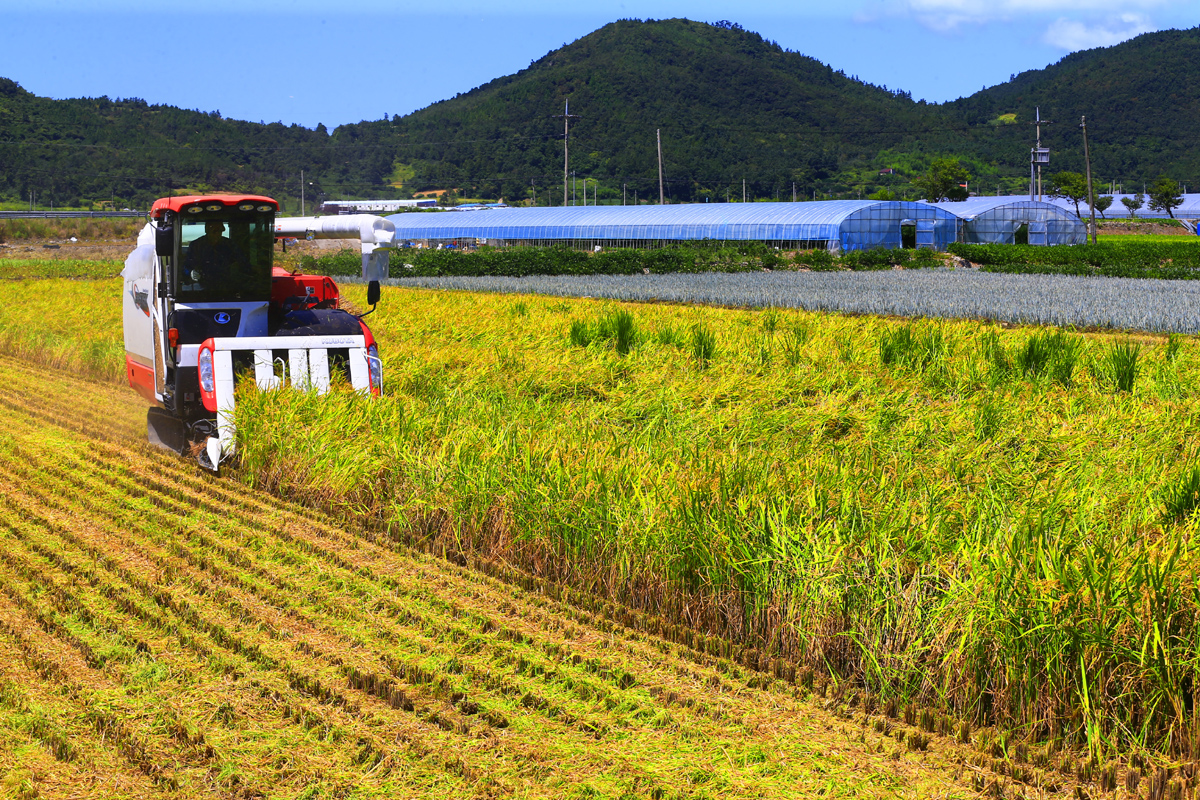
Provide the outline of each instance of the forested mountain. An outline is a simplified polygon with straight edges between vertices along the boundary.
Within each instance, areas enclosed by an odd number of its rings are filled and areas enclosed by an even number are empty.
[[[53,100],[34,96],[9,79],[0,78],[0,197],[28,201],[31,191],[38,205],[77,205],[87,201],[144,204],[147,200],[183,188],[235,190],[288,190],[282,184],[298,173],[294,153],[303,151],[306,160],[326,154],[331,136],[323,129],[311,130],[300,126],[268,125],[222,119],[218,112],[205,113],[146,103],[140,100],[81,99]]]
[[[0,77],[0,198],[66,205],[105,201],[142,206],[154,197],[183,190],[260,191],[296,203],[303,169],[310,198],[405,196],[420,190],[453,188],[468,196],[562,203],[562,114],[569,99],[571,169],[605,200],[658,198],[657,132],[661,133],[666,192],[672,201],[741,199],[743,182],[751,199],[857,195],[885,187],[904,192],[933,156],[960,156],[985,192],[1001,184],[1017,192],[1027,179],[1034,107],[1054,123],[1043,128],[1043,144],[1052,148],[1052,171],[1083,169],[1079,117],[1086,114],[1095,173],[1100,181],[1148,182],[1161,173],[1200,186],[1200,159],[1195,152],[1200,107],[1200,28],[1147,34],[1120,45],[1075,53],[1043,70],[1031,71],[952,104],[925,104],[896,89],[872,86],[730,23],[621,20],[535,60],[528,68],[406,116],[327,129],[225,120],[218,114],[109,98],[54,101],[36,96]]]
[[[400,119],[356,126],[365,135],[397,143],[397,157],[421,183],[476,187],[481,194],[529,197],[532,181],[562,202],[562,141],[564,104],[570,100],[572,167],[577,176],[599,180],[602,195],[620,197],[623,183],[643,198],[658,194],[656,131],[661,131],[665,182],[672,199],[724,199],[727,191],[739,200],[743,178],[756,196],[790,196],[793,181],[802,193],[822,186],[848,167],[869,168],[883,149],[919,150],[921,131],[942,118],[937,108],[913,102],[908,96],[858,82],[807,56],[786,51],[758,35],[728,23],[713,25],[685,20],[646,22],[627,20],[613,23],[533,62],[529,68]]]
[[[1200,188],[1200,27],[1144,34],[1118,45],[1072,53],[1046,69],[1026,71],[1006,82],[945,106],[971,125],[984,125],[1004,114],[1015,114],[1019,122],[1033,121],[1036,107],[1051,124],[1043,127],[1043,145],[1051,148],[1052,170],[1084,171],[1081,120],[1085,115],[1093,169],[1105,181],[1125,182],[1127,186],[1151,181],[1161,173]],[[1021,141],[978,151],[982,158],[1028,163],[1029,138],[1027,129]]]

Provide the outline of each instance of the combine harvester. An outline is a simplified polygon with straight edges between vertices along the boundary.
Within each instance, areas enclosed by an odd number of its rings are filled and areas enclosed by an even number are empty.
[[[150,442],[183,454],[199,445],[199,463],[213,470],[236,450],[233,420],[235,374],[253,370],[258,387],[269,390],[285,383],[326,393],[333,375],[340,373],[354,389],[377,396],[382,386],[382,369],[373,335],[360,316],[341,310],[337,286],[328,277],[294,274],[273,266],[274,239],[289,237],[358,239],[362,246],[362,277],[368,281],[368,302],[372,312],[380,296],[379,281],[386,277],[395,231],[392,222],[372,215],[275,219],[279,203],[268,197],[248,195],[166,197],[153,203],[147,223],[124,266],[123,319],[127,377],[131,387],[153,404],[146,417]]]

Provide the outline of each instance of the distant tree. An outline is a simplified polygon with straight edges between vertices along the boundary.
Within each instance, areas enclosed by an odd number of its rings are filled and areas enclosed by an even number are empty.
[[[882,188],[868,195],[867,199],[878,201],[895,201],[899,199],[897,194],[895,191],[888,189]]]
[[[944,200],[961,201],[967,199],[967,190],[963,186],[969,179],[969,174],[957,159],[941,158],[933,161],[928,172],[924,175],[914,179],[913,183],[927,202],[934,203]]]
[[[1111,206],[1114,200],[1113,196],[1109,195],[1104,195],[1094,198],[1094,208],[1100,213],[1102,217],[1106,219],[1104,212]]]
[[[1174,220],[1173,209],[1183,204],[1183,199],[1178,182],[1161,175],[1156,182],[1148,189],[1149,199],[1148,207],[1154,211],[1166,211],[1170,217]]]
[[[1127,209],[1131,218],[1136,219],[1136,211],[1142,208],[1145,202],[1145,197],[1142,193],[1138,193],[1132,197],[1126,197],[1122,198],[1121,202]]]
[[[1087,200],[1088,195],[1086,178],[1081,173],[1065,171],[1057,173],[1051,177],[1049,195],[1054,197],[1068,200],[1074,204],[1077,216],[1081,219],[1079,204]]]
[[[454,189],[448,189],[443,192],[439,198],[439,205],[446,207],[456,206],[458,202],[458,195]]]

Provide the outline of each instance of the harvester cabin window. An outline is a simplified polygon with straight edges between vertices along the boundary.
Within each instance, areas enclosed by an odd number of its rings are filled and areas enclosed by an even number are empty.
[[[273,234],[269,219],[240,218],[222,219],[210,217],[183,221],[181,233],[181,255],[176,297],[183,302],[199,302],[268,301],[270,297],[273,247]]]

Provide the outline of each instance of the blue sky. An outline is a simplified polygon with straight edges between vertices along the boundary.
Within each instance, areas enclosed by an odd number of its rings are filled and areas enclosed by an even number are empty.
[[[866,81],[911,92],[914,98],[941,103],[1008,80],[1013,73],[1045,67],[1071,51],[1115,44],[1147,31],[1200,25],[1200,0],[746,0],[736,3],[707,0],[602,0],[575,5],[556,0],[433,0],[416,4],[402,0],[291,0],[192,0],[158,3],[125,0],[0,0],[0,73],[38,95],[56,98],[92,96],[139,97],[149,102],[212,111],[237,119],[329,126],[405,114],[525,67],[547,52],[620,18],[728,20]]]

